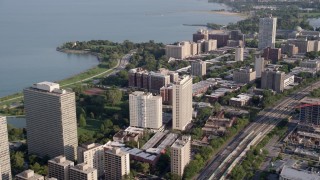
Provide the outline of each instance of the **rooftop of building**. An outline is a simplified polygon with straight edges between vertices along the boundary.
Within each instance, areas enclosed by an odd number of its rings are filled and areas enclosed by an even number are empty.
[[[31,87],[25,89],[31,90],[47,93],[49,93],[54,95],[58,95],[70,93],[72,92],[69,92],[63,89],[60,89],[60,85],[56,83],[45,81],[43,82],[41,82],[33,84]]]
[[[73,165],[74,163],[73,161],[67,160],[65,156],[61,155],[62,156],[58,156],[48,161],[51,163],[58,164],[62,166],[66,166]]]
[[[34,172],[33,170],[29,169],[30,170],[26,170],[16,175],[16,177],[27,178],[29,180],[36,180],[43,176],[40,175],[35,173]]]
[[[182,136],[182,137],[178,139],[172,144],[171,148],[174,148],[179,149],[183,147],[190,141],[191,141],[191,136]]]
[[[282,170],[280,175],[281,177],[286,179],[301,180],[315,180],[320,179],[320,177],[319,173],[313,173],[309,171],[304,171],[295,169],[285,166],[284,166]]]
[[[91,167],[87,164],[86,163],[82,163],[77,165],[69,168],[71,169],[69,170],[74,170],[79,172],[87,174],[91,173],[98,170],[95,170],[97,169]]]
[[[237,97],[233,97],[229,100],[238,101],[246,101],[250,100],[253,96],[252,94],[240,93],[242,94],[237,95]]]
[[[100,147],[104,146],[98,143],[86,143],[82,144],[78,147],[81,148],[88,150],[93,149],[99,147]]]
[[[301,102],[299,103],[308,104],[316,104],[320,105],[320,98],[313,98],[309,97],[305,97],[299,101]]]
[[[108,147],[105,147],[105,152],[111,154],[118,156],[124,156],[128,154],[127,152],[123,151],[122,150],[122,146],[121,148],[119,147],[110,147],[112,148]]]

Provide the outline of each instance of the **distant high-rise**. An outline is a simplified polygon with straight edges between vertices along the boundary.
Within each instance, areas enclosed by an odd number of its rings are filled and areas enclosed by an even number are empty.
[[[238,83],[249,83],[253,82],[256,78],[256,72],[251,69],[252,68],[245,68],[247,69],[243,69],[235,70],[233,72],[233,81],[237,82]]]
[[[59,157],[55,157],[55,158],[48,161],[48,177],[51,178],[56,178],[59,180],[68,180],[69,178],[69,171],[70,167],[74,166],[74,162],[67,160],[66,157],[62,156],[57,156]]]
[[[263,72],[262,71],[261,82],[261,88],[264,89],[270,89],[275,91],[279,93],[283,91],[284,89],[284,85],[285,73],[280,71],[267,70]]]
[[[173,123],[172,128],[175,129],[181,130],[185,130],[187,124],[191,122],[192,118],[192,114],[193,110],[192,105],[192,78],[189,76],[187,76],[174,83],[173,88],[173,98],[172,107],[173,105],[172,112],[172,118]]]
[[[24,105],[26,113],[26,121],[28,149],[29,154],[35,154],[42,156],[56,157],[62,155],[66,156],[66,158],[72,161],[76,159],[78,142],[77,135],[77,126],[75,102],[75,92],[69,92],[60,88],[59,84],[48,82],[42,82],[35,84],[31,87],[24,89]]]
[[[268,47],[264,49],[263,57],[268,60],[271,60],[273,65],[274,64],[275,64],[280,60],[281,56],[281,48],[272,48]]]
[[[0,116],[0,171],[1,174],[0,179],[4,180],[8,180],[12,179],[11,174],[10,157],[9,148],[8,135],[7,126],[7,122],[5,117]]]
[[[71,167],[69,173],[69,180],[98,180],[97,171],[97,170],[91,167],[88,164],[82,163]]]
[[[130,164],[129,153],[121,151],[121,149],[119,148],[105,148],[104,160],[105,162],[105,180],[117,180],[122,179],[125,175],[129,175],[130,171]]]
[[[98,173],[98,177],[102,177],[104,174],[104,165],[103,158],[104,156],[103,145],[96,143],[93,143],[89,144],[84,144],[78,147],[78,159],[77,157],[78,163],[85,163],[89,165],[91,167],[97,169]]]
[[[180,176],[183,176],[185,166],[190,162],[191,154],[191,137],[189,136],[182,136],[182,138],[175,141],[171,147],[171,173],[176,174]]]
[[[162,97],[160,96],[154,96],[150,93],[146,93],[141,91],[136,91],[129,95],[129,99],[130,121],[130,126],[138,127],[155,129],[159,129],[162,125]]]
[[[15,176],[15,180],[44,180],[44,177],[41,175],[34,173],[34,171],[29,169],[30,170],[26,170],[20,173]]]
[[[202,61],[194,61],[196,62],[192,62],[191,65],[191,75],[196,76],[204,76],[206,73],[206,62]]]
[[[255,72],[256,70],[256,78],[260,78],[263,71],[264,71],[265,67],[265,62],[264,58],[260,57],[256,57],[255,59],[254,68]]]
[[[258,47],[259,49],[263,49],[268,47],[275,48],[276,29],[277,23],[277,18],[275,18],[270,15],[269,17],[264,18],[260,18],[259,25],[259,40]]]
[[[244,48],[240,47],[236,47],[238,48],[235,48],[235,61],[243,61],[244,59]]]

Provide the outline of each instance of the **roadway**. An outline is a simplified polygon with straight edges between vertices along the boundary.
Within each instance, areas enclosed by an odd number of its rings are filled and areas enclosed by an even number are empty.
[[[226,179],[232,170],[234,166],[242,161],[246,153],[250,148],[250,146],[255,145],[261,141],[281,120],[287,118],[294,109],[294,107],[298,105],[300,100],[307,95],[314,88],[320,87],[320,81],[319,81],[290,96],[285,98],[280,102],[272,108],[268,108],[260,112],[257,117],[256,121],[251,123],[234,138],[225,148],[220,151],[212,158],[204,169],[200,173],[197,179],[201,180],[214,179]]]

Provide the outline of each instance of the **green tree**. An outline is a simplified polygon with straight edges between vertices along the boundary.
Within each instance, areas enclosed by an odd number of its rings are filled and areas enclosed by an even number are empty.
[[[81,127],[85,127],[86,125],[86,119],[83,114],[81,114],[79,120],[79,126]]]
[[[18,171],[18,172],[23,170],[24,160],[24,153],[20,151],[16,151],[18,152],[13,152],[11,155],[11,162],[13,169],[13,170]]]
[[[120,102],[122,98],[122,92],[120,90],[113,87],[112,89],[107,90],[106,94],[108,103],[109,103],[113,106],[120,103]]]

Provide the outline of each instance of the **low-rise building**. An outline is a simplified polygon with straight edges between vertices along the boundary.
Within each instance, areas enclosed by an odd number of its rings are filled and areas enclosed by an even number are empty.
[[[121,130],[114,135],[113,137],[113,141],[116,141],[122,143],[132,141],[138,142],[139,138],[143,136],[144,132],[144,130],[143,128],[129,127],[125,130]]]
[[[230,106],[241,107],[249,105],[250,102],[253,96],[252,94],[248,94],[242,93],[238,95],[236,96],[238,97],[234,97],[229,100],[229,104]]]
[[[320,70],[320,60],[318,59],[314,60],[309,60],[303,61],[300,63],[300,67],[314,69],[318,70],[316,71]]]
[[[291,85],[295,83],[295,76],[292,74],[286,74],[284,78],[284,82],[283,85],[284,83],[284,88],[286,88],[286,87]]]
[[[312,180],[320,179],[320,174],[315,172],[313,173],[309,171],[300,170],[292,168],[285,166],[284,166],[280,174],[279,180]]]
[[[232,127],[235,121],[235,118],[230,119],[226,118],[224,118],[223,114],[219,116],[210,116],[206,122],[205,126],[202,129],[205,135],[212,135],[221,136],[225,134],[227,129],[228,128]]]

